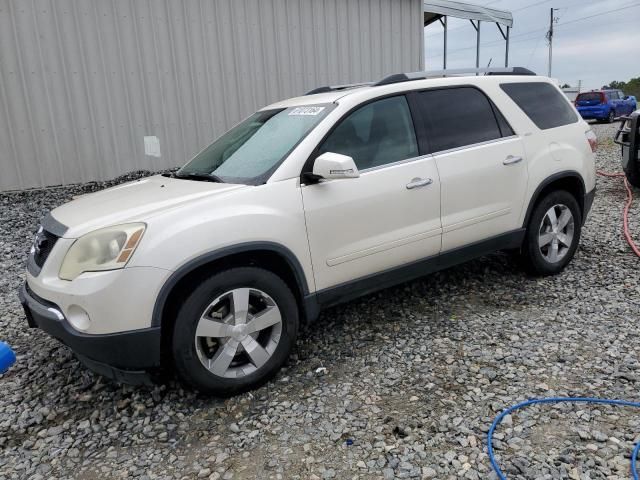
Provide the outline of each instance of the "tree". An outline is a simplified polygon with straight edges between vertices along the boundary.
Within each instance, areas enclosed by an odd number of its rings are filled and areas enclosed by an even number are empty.
[[[570,88],[570,85],[566,83],[564,83],[561,87],[562,89],[566,88]]]
[[[622,81],[611,81],[608,88],[613,89],[617,89],[624,90],[626,85],[626,82]]]
[[[625,95],[632,95],[640,99],[640,77],[633,77],[628,82],[620,81],[613,81],[607,86],[603,86],[603,89],[618,89],[624,92]]]
[[[634,95],[638,99],[640,99],[640,75],[639,77],[631,78],[626,84],[623,90],[626,95]]]

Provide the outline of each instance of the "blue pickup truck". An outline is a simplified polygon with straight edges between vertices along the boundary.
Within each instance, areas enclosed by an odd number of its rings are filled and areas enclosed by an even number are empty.
[[[609,91],[604,89],[595,91],[581,93],[576,97],[575,104],[578,111],[584,119],[594,119],[609,123],[613,122],[615,118],[632,113],[637,107],[635,98],[624,94],[621,90],[610,89]]]

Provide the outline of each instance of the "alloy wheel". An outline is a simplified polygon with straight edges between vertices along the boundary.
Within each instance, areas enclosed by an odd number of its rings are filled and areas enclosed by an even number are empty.
[[[264,365],[271,358],[277,347],[282,331],[282,316],[276,303],[269,295],[260,290],[252,288],[237,288],[221,295],[211,302],[203,312],[198,322],[195,335],[196,351],[202,365],[215,375],[228,378],[237,378],[251,374]]]
[[[555,263],[561,261],[567,254],[570,249],[573,242],[575,225],[573,215],[568,207],[562,204],[556,204],[549,209],[545,214],[542,220],[539,231],[538,244],[541,253],[544,259],[550,263]]]

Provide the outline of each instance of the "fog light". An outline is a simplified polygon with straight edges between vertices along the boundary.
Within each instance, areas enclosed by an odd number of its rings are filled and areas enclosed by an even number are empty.
[[[90,326],[90,319],[88,313],[81,307],[77,305],[71,305],[68,309],[68,314],[67,316],[68,320],[75,329],[83,331],[87,330]]]

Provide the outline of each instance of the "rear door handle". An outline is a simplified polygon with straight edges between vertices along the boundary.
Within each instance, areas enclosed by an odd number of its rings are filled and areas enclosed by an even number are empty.
[[[522,161],[524,159],[520,156],[514,156],[510,155],[506,157],[506,158],[503,162],[504,165],[510,165],[518,163]]]
[[[411,179],[411,182],[406,185],[407,190],[408,189],[412,189],[427,186],[433,183],[433,180],[430,178],[423,179],[418,177]]]

